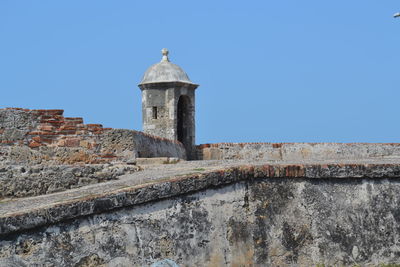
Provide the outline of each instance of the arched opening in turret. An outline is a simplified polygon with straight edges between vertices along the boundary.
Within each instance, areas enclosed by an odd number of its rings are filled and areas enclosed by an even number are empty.
[[[183,95],[179,97],[177,108],[177,139],[185,146],[187,150],[190,149],[191,143],[191,131],[190,126],[191,128],[190,113],[190,99],[187,95]]]

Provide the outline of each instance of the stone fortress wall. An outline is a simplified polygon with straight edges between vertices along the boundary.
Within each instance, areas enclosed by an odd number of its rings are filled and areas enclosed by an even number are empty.
[[[17,108],[0,109],[0,198],[33,196],[51,193],[115,179],[122,175],[135,172],[140,169],[135,163],[137,158],[168,157],[184,159],[186,156],[184,147],[180,142],[158,137],[132,130],[103,128],[101,124],[84,124],[82,118],[71,118],[63,116],[63,110],[32,110]],[[324,161],[354,159],[393,159],[400,158],[400,144],[375,144],[301,143],[221,143],[200,145],[196,147],[199,160],[246,160],[293,161],[298,162],[304,160]]]
[[[0,110],[0,266],[149,266],[158,261],[168,259],[182,266],[354,266],[378,266],[389,263],[400,263],[400,144],[270,143],[229,143],[197,145],[199,160],[169,164],[142,169],[134,163],[140,157],[165,157],[186,158],[185,150],[181,143],[135,131],[105,128],[97,124],[83,124],[82,118],[65,118],[62,110],[33,110],[10,108]]]
[[[143,129],[147,134],[138,131],[104,128],[98,124],[84,124],[82,118],[64,118],[62,110],[0,109],[0,266],[72,266],[76,267],[103,266],[163,266],[160,261],[169,262],[168,266],[340,266],[400,266],[383,264],[400,263],[400,144],[270,143],[226,143],[195,146],[195,92],[196,86],[179,66],[170,62],[167,49],[162,49],[162,61],[148,68],[139,86],[142,91]],[[193,161],[163,161],[177,164],[162,164],[152,157],[200,159]],[[156,166],[139,166],[145,162],[157,162]]]
[[[14,108],[0,109],[0,141],[2,152],[6,154],[5,160],[9,159],[15,162],[21,162],[38,163],[51,161],[70,164],[77,163],[102,163],[115,161],[122,162],[128,162],[138,157],[170,157],[185,158],[185,152],[183,146],[178,142],[132,130],[127,130],[107,128],[103,128],[101,124],[84,124],[82,118],[69,118],[63,116],[63,110],[33,110]],[[32,159],[26,156],[32,154]],[[17,153],[19,148],[21,152]]]
[[[117,266],[148,266],[164,259],[170,259],[182,267],[197,266],[213,267],[220,266],[390,266],[380,264],[399,263],[400,253],[400,183],[400,164],[342,164],[310,165],[249,165],[195,173],[104,193],[94,196],[84,194],[83,187],[79,197],[47,203],[32,210],[25,207],[18,211],[7,210],[14,203],[5,203],[2,207],[6,214],[0,214],[0,266]]]
[[[215,144],[205,144],[197,146],[197,150],[198,158],[204,160],[254,160],[283,161],[293,161],[298,162],[310,160],[319,161],[355,160],[364,159],[375,159],[379,160],[386,159],[400,159],[400,143],[217,143]]]
[[[11,197],[20,197],[45,194],[69,189],[114,179],[124,174],[140,170],[135,164],[136,157],[171,157],[185,159],[185,148],[178,142],[132,130],[104,128],[99,124],[84,124],[82,118],[69,118],[63,116],[63,110],[32,110],[16,108],[0,109],[0,198]]]

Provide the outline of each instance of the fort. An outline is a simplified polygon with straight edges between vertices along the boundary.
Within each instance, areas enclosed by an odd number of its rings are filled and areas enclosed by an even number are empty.
[[[142,95],[143,132],[131,130],[105,128],[100,124],[85,124],[82,118],[65,118],[63,110],[33,110],[17,108],[0,109],[0,266],[351,266],[383,266],[400,262],[400,144],[342,143],[224,143],[195,145],[195,93],[198,87],[179,66],[170,62],[167,50],[163,49],[161,61],[148,69],[139,85]]]

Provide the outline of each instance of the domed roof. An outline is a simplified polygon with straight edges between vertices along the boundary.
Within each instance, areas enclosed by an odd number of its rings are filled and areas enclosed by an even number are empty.
[[[164,48],[162,51],[163,56],[161,62],[153,65],[148,68],[143,77],[139,85],[152,83],[175,82],[181,82],[185,83],[194,84],[190,80],[187,74],[177,65],[170,62],[168,56],[168,50]]]

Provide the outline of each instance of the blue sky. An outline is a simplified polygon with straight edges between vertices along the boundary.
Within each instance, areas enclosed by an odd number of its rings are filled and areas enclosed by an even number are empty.
[[[193,82],[200,84],[196,97],[197,143],[228,142],[399,142],[400,124],[400,20],[391,16],[400,10],[400,1],[351,0],[322,1],[318,0],[232,1],[135,1],[131,0],[103,1],[97,0],[35,1],[0,0],[0,107],[49,108],[65,108],[65,116],[82,116],[86,123],[102,123],[105,127],[141,129],[141,96],[137,85],[146,69],[161,59],[161,47],[170,49],[170,59],[185,70]]]

